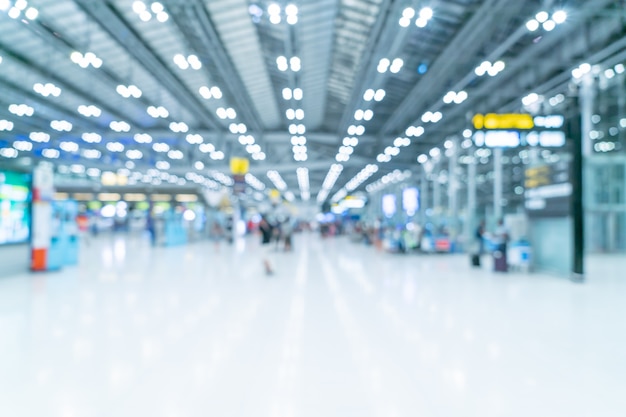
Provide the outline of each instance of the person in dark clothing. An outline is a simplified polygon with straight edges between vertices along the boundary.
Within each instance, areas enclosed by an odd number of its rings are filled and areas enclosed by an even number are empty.
[[[263,215],[259,224],[259,229],[261,233],[261,239],[262,247],[265,252],[263,262],[266,274],[272,276],[273,272],[272,266],[270,260],[270,253],[272,250],[272,245],[271,245],[273,234],[273,229],[274,229]]]
[[[484,240],[485,226],[485,222],[483,219],[479,224],[476,230],[475,234],[475,238],[478,244],[478,250],[477,254],[481,256],[484,252]]]

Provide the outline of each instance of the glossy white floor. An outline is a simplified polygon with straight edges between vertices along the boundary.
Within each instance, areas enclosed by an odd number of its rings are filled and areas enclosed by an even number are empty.
[[[0,416],[90,417],[259,416],[275,417],[526,416],[625,416],[626,407],[626,260],[608,257],[593,259],[588,282],[582,285],[545,275],[494,274],[488,269],[470,270],[466,256],[408,256],[384,254],[344,239],[322,240],[315,236],[297,236],[294,253],[273,255],[277,273],[268,279],[263,273],[257,238],[232,247],[223,245],[218,254],[209,242],[174,248],[150,248],[143,239],[103,238],[83,250],[80,266],[55,273],[17,276],[0,280]]]

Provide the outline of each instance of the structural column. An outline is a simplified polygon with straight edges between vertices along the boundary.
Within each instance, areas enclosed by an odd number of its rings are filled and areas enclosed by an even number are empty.
[[[476,158],[473,154],[468,161],[467,184],[467,222],[467,242],[470,242],[473,238],[473,231],[477,226],[475,216],[477,206],[476,197]]]
[[[449,165],[448,188],[448,214],[451,220],[450,225],[450,229],[451,237],[456,240],[460,232],[459,228],[458,197],[459,180],[458,171],[458,152],[459,144],[458,139],[451,140],[453,144],[449,151]]]
[[[503,215],[502,201],[503,199],[503,168],[502,163],[503,149],[499,147],[493,149],[494,168],[493,191],[493,203],[494,215],[497,220],[501,219]]]

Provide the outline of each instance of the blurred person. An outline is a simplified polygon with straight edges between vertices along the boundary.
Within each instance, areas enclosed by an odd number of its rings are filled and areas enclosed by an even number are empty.
[[[211,239],[213,240],[216,253],[219,253],[220,249],[220,243],[223,238],[224,234],[224,230],[221,225],[219,221],[215,220],[212,224],[210,235]]]
[[[504,223],[504,219],[500,219],[494,233],[492,237],[493,242],[496,248],[494,255],[494,269],[499,272],[507,272],[508,268],[507,261],[507,244],[509,240],[510,236],[509,230]]]
[[[270,223],[270,224],[272,228],[272,237],[275,243],[275,251],[278,251],[282,238],[281,225],[282,227],[280,219],[274,219],[274,223]]]
[[[263,262],[266,274],[268,275],[272,275],[274,271],[270,260],[272,248],[271,244],[274,231],[274,227],[270,224],[265,216],[262,216],[259,225],[259,229],[261,233],[261,240],[262,248],[264,251],[264,255]]]
[[[292,245],[293,225],[289,215],[281,225],[281,230],[282,238],[284,242],[284,251],[288,252],[292,250]]]
[[[485,237],[485,221],[481,220],[475,231],[475,239],[478,247],[477,252],[478,255],[482,255],[484,253]]]
[[[501,251],[506,252],[508,242],[510,238],[510,234],[508,229],[504,223],[504,219],[500,219],[493,235],[493,239],[497,249]]]
[[[485,234],[485,221],[482,219],[476,229],[474,238],[476,242],[475,250],[471,254],[471,265],[474,267],[481,267],[481,256],[484,252]]]

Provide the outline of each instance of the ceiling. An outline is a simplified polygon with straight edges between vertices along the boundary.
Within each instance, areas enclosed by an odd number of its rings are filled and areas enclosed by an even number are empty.
[[[474,112],[522,110],[521,98],[533,92],[548,98],[568,91],[572,69],[584,62],[598,64],[625,51],[624,2],[613,0],[403,0],[295,0],[291,2],[232,0],[164,0],[160,2],[121,0],[0,0],[0,148],[6,149],[0,158],[49,159],[78,176],[125,169],[133,182],[182,184],[191,182],[206,187],[230,186],[228,161],[233,157],[250,158],[250,180],[256,188],[286,188],[300,198],[324,200],[335,194],[359,190],[394,170],[420,170],[417,158],[468,128]],[[548,22],[561,19],[561,24],[528,24],[546,10]],[[478,67],[486,61],[495,68],[480,77]]]

